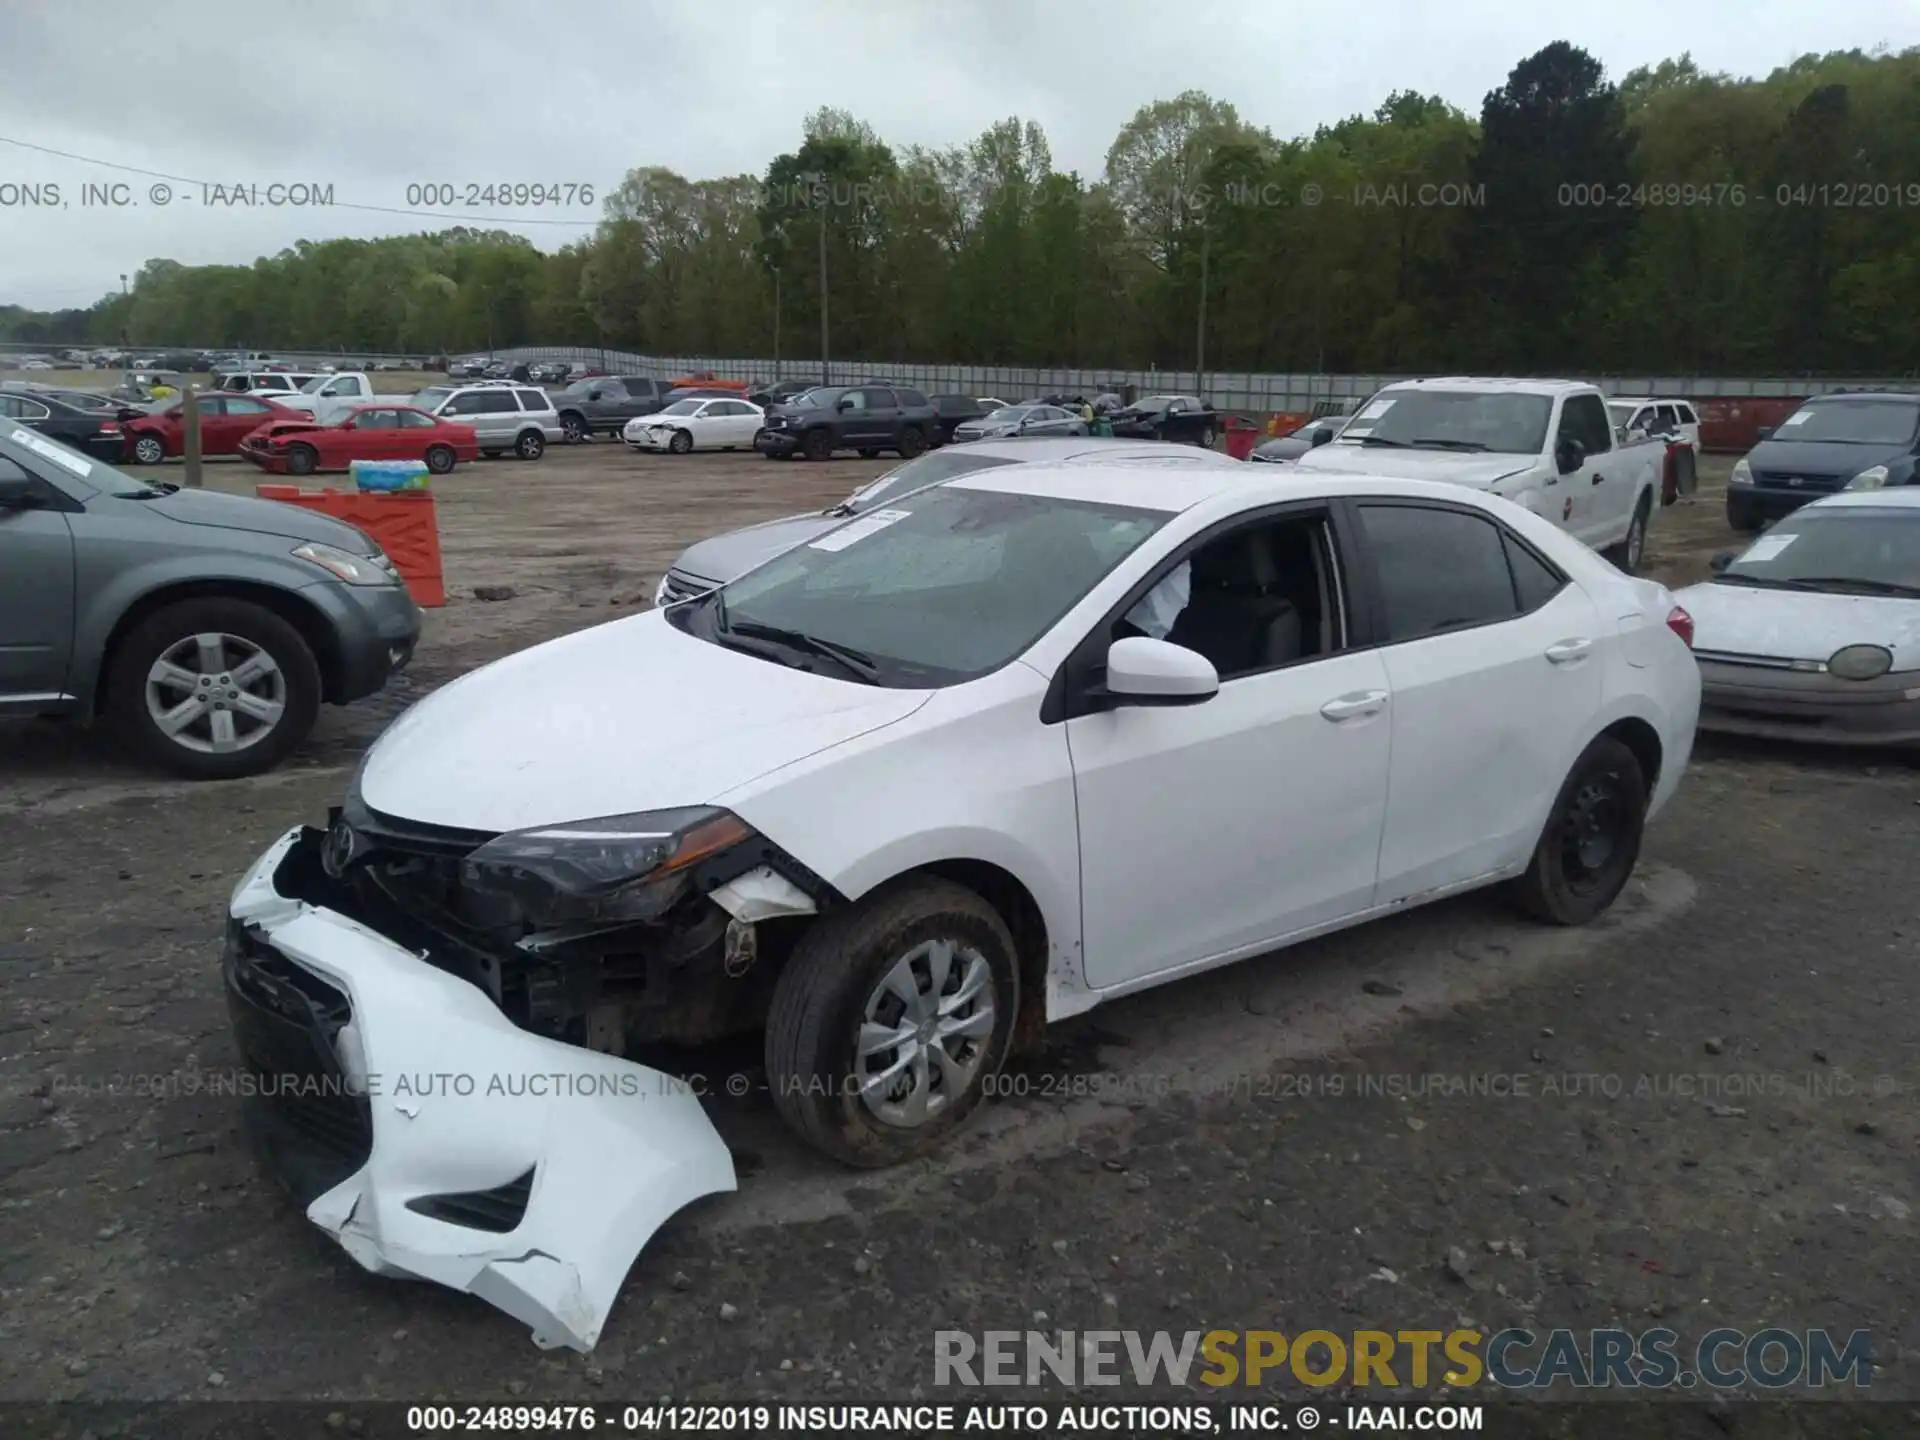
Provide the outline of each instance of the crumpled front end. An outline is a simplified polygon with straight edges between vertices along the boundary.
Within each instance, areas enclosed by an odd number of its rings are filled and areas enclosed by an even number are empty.
[[[319,857],[320,832],[296,828],[263,854],[233,892],[223,968],[236,1041],[252,1081],[245,1102],[250,1130],[270,1167],[305,1205],[307,1215],[371,1272],[428,1279],[475,1295],[529,1325],[538,1346],[591,1350],[638,1251],[672,1214],[703,1195],[737,1188],[731,1157],[690,1089],[657,1070],[520,1029],[481,989],[343,914],[285,893]]]

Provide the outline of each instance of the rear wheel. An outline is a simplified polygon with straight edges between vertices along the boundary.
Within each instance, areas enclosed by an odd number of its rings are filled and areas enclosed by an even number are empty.
[[[868,460],[878,458],[879,450],[871,448],[861,448],[858,453],[860,458]]]
[[[1216,431],[1212,425],[1208,425],[1201,433],[1199,444],[1204,448],[1212,449],[1216,441]]]
[[[262,773],[281,762],[310,732],[322,697],[317,662],[299,632],[283,618],[251,602],[215,597],[189,600],[168,606],[138,623],[116,646],[107,668],[105,708],[110,722],[128,742],[155,762],[196,779],[225,779]]]
[[[830,459],[835,449],[831,433],[825,429],[816,429],[805,436],[802,448],[809,461],[825,461]]]
[[[1596,738],[1580,756],[1559,792],[1528,868],[1511,886],[1511,896],[1524,911],[1542,921],[1562,925],[1584,925],[1608,909],[1627,882],[1637,862],[1644,826],[1647,797],[1645,776],[1634,753],[1620,740],[1604,735]]]
[[[1697,462],[1694,452],[1689,448],[1680,451],[1677,457],[1676,482],[1677,493],[1681,496],[1691,496],[1697,491]]]
[[[427,449],[424,458],[426,464],[431,473],[443,475],[453,470],[456,462],[455,452],[449,447],[442,445],[435,445]]]
[[[318,469],[318,453],[313,447],[303,444],[295,444],[288,449],[286,462],[288,473],[297,476],[305,476],[313,474]]]
[[[1606,557],[1624,573],[1631,575],[1638,573],[1644,559],[1645,541],[1651,506],[1651,494],[1643,493],[1638,500],[1626,535],[1622,541],[1607,552]]]
[[[875,1168],[911,1159],[939,1147],[978,1105],[1008,1054],[1019,1000],[1016,950],[1002,917],[979,894],[946,880],[911,876],[820,919],[804,935],[777,981],[766,1031],[766,1063],[776,1105],[786,1122],[809,1144],[850,1165]]]
[[[544,454],[546,443],[544,434],[537,430],[527,430],[518,437],[514,448],[517,456],[524,460],[537,460]]]
[[[902,458],[911,459],[923,453],[927,447],[924,432],[915,426],[907,426],[902,432],[898,449]]]

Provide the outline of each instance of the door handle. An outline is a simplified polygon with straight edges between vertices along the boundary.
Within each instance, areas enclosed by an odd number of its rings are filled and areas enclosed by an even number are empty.
[[[1561,641],[1547,648],[1544,654],[1551,663],[1558,665],[1570,664],[1585,658],[1592,648],[1592,640],[1583,637]]]
[[[1595,485],[1601,484],[1606,477],[1597,473],[1592,476],[1591,483]]]
[[[1377,714],[1385,707],[1388,696],[1387,691],[1375,690],[1347,694],[1330,701],[1323,705],[1320,712],[1324,718],[1336,723]]]

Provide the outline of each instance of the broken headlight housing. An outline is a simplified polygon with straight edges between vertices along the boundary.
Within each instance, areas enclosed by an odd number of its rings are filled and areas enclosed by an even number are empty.
[[[729,811],[710,807],[688,807],[567,822],[506,833],[479,846],[461,861],[462,883],[473,890],[509,896],[538,925],[614,925],[646,921],[663,914],[685,891],[693,866],[755,836],[755,832]]]

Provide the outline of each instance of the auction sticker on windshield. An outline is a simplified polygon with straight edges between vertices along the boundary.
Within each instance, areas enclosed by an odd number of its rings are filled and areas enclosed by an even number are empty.
[[[1795,535],[1767,536],[1756,540],[1740,558],[1741,562],[1764,562],[1774,559],[1784,551],[1799,537]]]
[[[1362,420],[1377,420],[1383,417],[1396,402],[1394,398],[1376,399],[1367,405],[1356,418]]]
[[[1782,428],[1793,427],[1804,423],[1811,419],[1814,413],[1812,410],[1802,410],[1786,418],[1782,423]]]
[[[53,444],[34,432],[16,428],[9,434],[12,440],[45,459],[57,464],[80,478],[85,478],[90,475],[92,467],[90,462]]]
[[[913,512],[902,510],[880,510],[851,522],[810,543],[810,548],[826,551],[840,551],[909,516]]]

